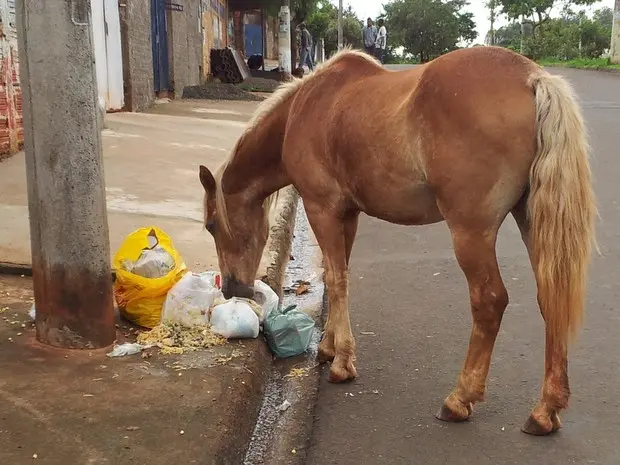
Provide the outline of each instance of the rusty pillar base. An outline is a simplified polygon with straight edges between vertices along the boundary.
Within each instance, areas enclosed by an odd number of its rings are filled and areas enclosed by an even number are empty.
[[[116,338],[112,285],[110,274],[99,277],[90,275],[88,270],[78,270],[72,273],[65,269],[56,268],[46,272],[35,267],[33,273],[35,296],[36,317],[35,321],[37,340],[42,343],[53,347],[67,349],[97,349],[111,346]]]

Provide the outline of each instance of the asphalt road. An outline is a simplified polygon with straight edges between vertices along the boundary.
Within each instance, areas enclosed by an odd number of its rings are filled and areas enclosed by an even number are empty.
[[[446,224],[413,228],[398,227],[369,218],[362,218],[352,258],[350,299],[352,324],[357,341],[358,378],[353,384],[333,385],[326,382],[326,368],[320,387],[313,441],[308,456],[307,465],[414,464],[538,464],[620,464],[620,319],[618,305],[620,298],[620,224],[618,196],[620,192],[620,75],[561,69],[555,72],[567,76],[577,89],[590,128],[596,189],[600,206],[598,236],[602,255],[594,257],[584,329],[570,356],[569,374],[573,393],[570,409],[562,414],[563,429],[554,436],[542,438],[524,435],[520,429],[539,395],[543,371],[543,323],[536,304],[535,286],[529,262],[514,221],[509,216],[500,233],[498,248],[501,270],[511,298],[496,345],[488,383],[487,402],[476,405],[471,421],[460,424],[441,423],[433,417],[454,384],[463,362],[470,332],[470,315],[466,282],[454,258]]]

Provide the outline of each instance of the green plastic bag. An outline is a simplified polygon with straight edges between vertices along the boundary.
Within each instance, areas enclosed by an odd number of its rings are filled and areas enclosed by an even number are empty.
[[[305,313],[295,310],[296,305],[292,305],[281,311],[275,309],[268,314],[264,323],[264,332],[268,345],[277,358],[282,358],[293,357],[302,354],[308,349],[313,333],[315,324],[313,319]]]

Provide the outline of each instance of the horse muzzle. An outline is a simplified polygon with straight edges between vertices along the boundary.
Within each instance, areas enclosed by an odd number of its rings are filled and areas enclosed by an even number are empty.
[[[222,292],[225,299],[229,299],[233,297],[245,298],[249,299],[253,297],[254,293],[252,287],[239,281],[233,276],[224,276],[222,284]]]

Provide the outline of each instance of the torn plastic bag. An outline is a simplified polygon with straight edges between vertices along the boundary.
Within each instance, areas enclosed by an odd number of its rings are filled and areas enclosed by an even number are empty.
[[[260,280],[256,280],[254,284],[254,294],[252,298],[254,301],[262,307],[263,311],[262,317],[260,322],[263,324],[267,315],[273,311],[276,311],[279,305],[279,298],[275,291],[267,284]]]
[[[260,311],[262,317],[262,308],[256,304],[245,299],[233,298],[225,302],[217,305],[212,309],[210,317],[211,331],[228,339],[256,338],[259,333],[260,320],[257,311]]]
[[[199,273],[187,272],[172,288],[168,293],[163,306],[161,321],[169,321],[179,323],[185,326],[190,327],[207,324],[209,320],[209,311],[216,300],[223,297],[218,285],[219,281],[219,274],[215,272],[207,272]]]
[[[123,242],[114,257],[113,264],[116,274],[116,279],[114,283],[114,294],[121,314],[128,320],[140,326],[151,328],[160,323],[162,308],[168,292],[181,278],[187,270],[185,263],[168,235],[156,226],[140,228],[129,235]],[[143,276],[150,275],[155,277]]]
[[[296,305],[292,305],[281,311],[276,309],[268,314],[265,320],[264,327],[264,333],[269,346],[276,357],[281,358],[293,357],[302,354],[308,349],[313,333],[315,324],[313,319],[309,316],[301,311],[295,310]]]

